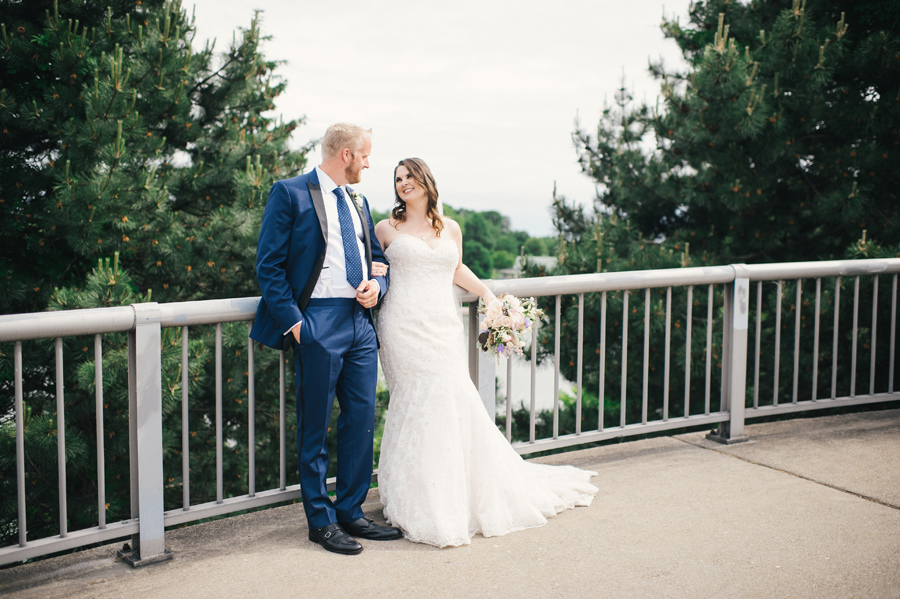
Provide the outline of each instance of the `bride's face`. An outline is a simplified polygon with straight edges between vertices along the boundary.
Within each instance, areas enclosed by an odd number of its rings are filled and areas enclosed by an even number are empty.
[[[423,201],[427,201],[427,194],[425,188],[417,182],[409,171],[406,166],[401,165],[396,169],[395,184],[397,194],[403,201],[415,203]]]

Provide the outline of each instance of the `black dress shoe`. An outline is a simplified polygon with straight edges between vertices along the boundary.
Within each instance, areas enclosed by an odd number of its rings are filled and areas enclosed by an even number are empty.
[[[336,523],[332,523],[324,527],[314,530],[309,530],[309,540],[317,543],[327,550],[336,553],[348,555],[355,555],[361,553],[363,548],[357,541],[350,536]]]
[[[361,518],[352,522],[339,522],[341,528],[352,536],[373,540],[385,541],[390,540],[396,540],[403,537],[403,533],[399,528],[388,526],[380,525],[367,518]]]

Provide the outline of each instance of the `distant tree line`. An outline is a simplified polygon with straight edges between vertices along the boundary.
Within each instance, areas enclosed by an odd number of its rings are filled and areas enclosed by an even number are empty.
[[[557,244],[555,238],[530,237],[527,232],[511,230],[510,218],[496,211],[479,211],[462,208],[457,208],[444,204],[445,214],[460,223],[463,230],[463,257],[465,262],[477,276],[488,279],[496,276],[497,271],[512,267],[515,259],[518,255],[543,256],[552,255]],[[388,217],[388,213],[373,212],[373,217],[376,221]]]

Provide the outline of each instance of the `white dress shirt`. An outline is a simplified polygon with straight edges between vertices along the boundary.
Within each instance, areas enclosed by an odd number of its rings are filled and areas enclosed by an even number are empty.
[[[328,230],[325,257],[322,270],[312,293],[311,298],[356,298],[357,290],[347,282],[345,255],[337,208],[338,199],[334,192],[337,186],[325,172],[316,166],[316,172],[324,199]],[[369,279],[365,256],[363,225],[360,221],[358,212],[346,187],[343,186],[344,199],[354,225],[364,281]]]

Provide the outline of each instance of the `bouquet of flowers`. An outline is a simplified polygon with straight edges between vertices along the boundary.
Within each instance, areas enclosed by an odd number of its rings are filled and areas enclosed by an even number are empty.
[[[532,328],[533,323],[544,316],[543,310],[538,309],[534,298],[518,298],[509,294],[501,294],[498,298],[492,301],[486,306],[481,306],[478,311],[485,316],[480,323],[481,332],[478,338],[482,351],[494,350],[499,360],[499,355],[511,356],[513,352],[522,355],[526,340],[526,335]]]

